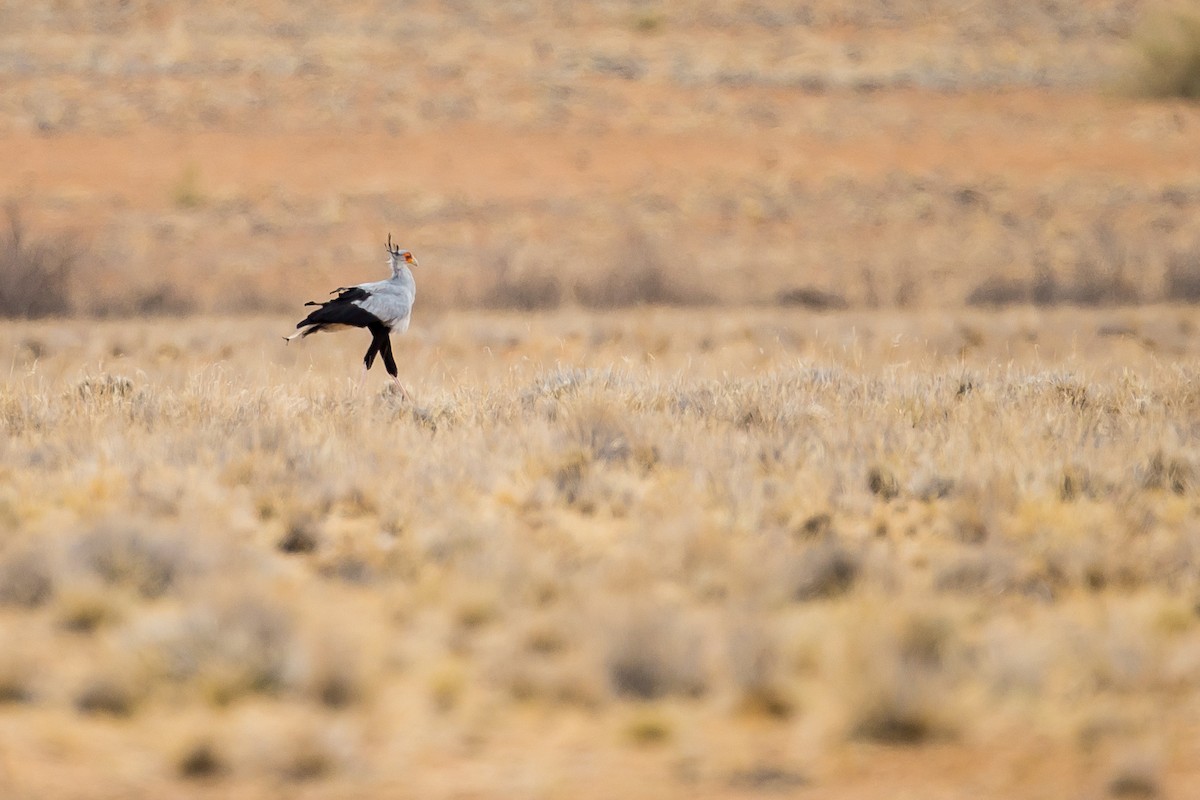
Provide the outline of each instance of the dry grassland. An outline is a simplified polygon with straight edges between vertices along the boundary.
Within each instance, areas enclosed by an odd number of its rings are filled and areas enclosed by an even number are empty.
[[[83,2],[8,5],[0,32],[0,150],[11,166],[0,172],[0,198],[18,201],[33,229],[74,234],[94,266],[77,306],[100,314],[279,311],[322,293],[379,257],[379,243],[389,230],[439,272],[422,286],[422,307],[556,308],[650,302],[763,305],[803,301],[813,289],[852,307],[955,307],[972,298],[1012,303],[1038,296],[1051,302],[1153,302],[1195,299],[1170,281],[1172,265],[1200,263],[1200,112],[1189,102],[1132,97],[1119,90],[1135,62],[1130,41],[1148,4],[1121,0],[1078,2],[703,2],[493,3],[428,1],[339,5],[261,1],[231,9],[147,0],[114,7]]]
[[[899,785],[926,797],[1189,795],[1196,791],[1200,662],[1200,467],[1194,446],[1200,398],[1191,310],[1159,307],[1141,311],[806,315],[773,311],[423,316],[400,352],[415,404],[407,407],[376,374],[360,395],[352,387],[361,342],[347,335],[283,345],[288,319],[7,325],[0,338],[12,361],[0,398],[3,539],[0,543],[0,778],[6,797],[741,796],[803,790],[804,796],[889,797]]]
[[[469,0],[0,2],[0,199],[25,224],[21,248],[0,229],[0,314],[80,316],[0,326],[0,799],[620,797],[1015,798],[1200,797],[1200,351],[1193,304],[1200,298],[1200,107],[1164,96],[1195,67],[1186,29],[1139,0],[508,2]],[[388,231],[421,260],[415,327],[396,347],[414,405],[401,402],[379,375],[353,390],[365,339],[351,334],[283,345],[301,303],[340,285],[379,278]],[[1184,65],[1139,79],[1138,51]]]

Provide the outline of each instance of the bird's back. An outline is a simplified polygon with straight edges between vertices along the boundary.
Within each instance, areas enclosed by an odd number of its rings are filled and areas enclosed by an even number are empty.
[[[391,279],[361,284],[357,287],[365,292],[367,296],[354,301],[357,305],[378,318],[391,329],[401,332],[406,329],[415,298],[415,282],[410,271],[406,267]]]

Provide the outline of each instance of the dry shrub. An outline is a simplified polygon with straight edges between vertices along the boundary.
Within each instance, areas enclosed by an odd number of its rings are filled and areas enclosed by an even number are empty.
[[[1073,273],[1068,280],[1061,280],[1048,265],[1040,260],[1035,262],[1033,279],[1004,276],[990,276],[970,291],[965,300],[970,306],[999,307],[1031,303],[1048,306],[1065,304],[1090,307],[1132,305],[1142,302],[1141,292],[1129,277],[1136,269],[1132,246],[1107,222],[1098,222],[1081,242]]]
[[[322,537],[318,524],[307,516],[294,519],[288,526],[283,537],[277,542],[276,546],[280,551],[290,554],[302,554],[311,553],[317,550],[321,543]]]
[[[636,432],[627,408],[601,399],[595,399],[569,404],[567,411],[566,427],[572,445],[582,451],[589,459],[610,464],[623,464],[633,462],[645,469],[651,469],[658,460],[658,451],[653,445],[644,443],[643,438]]]
[[[870,468],[867,478],[867,489],[874,495],[885,501],[894,499],[899,496],[901,490],[900,483],[894,472],[886,466],[877,465]]]
[[[954,685],[952,674],[956,645],[952,624],[944,620],[920,614],[904,614],[892,624],[877,628],[873,624],[859,633],[860,638],[854,642],[848,678],[853,679],[850,691],[850,736],[883,744],[898,745],[915,745],[951,735],[954,730],[952,692]]]
[[[787,578],[792,600],[803,601],[836,598],[849,592],[854,586],[861,572],[861,559],[836,542],[823,542],[805,548],[790,566]]]
[[[179,681],[196,680],[210,701],[222,706],[245,694],[277,692],[286,686],[296,651],[296,639],[292,617],[284,606],[258,595],[243,594],[210,604],[197,605],[170,628],[153,633],[148,660],[158,662],[167,676]]]
[[[105,625],[117,621],[122,615],[122,609],[111,592],[91,581],[72,583],[63,587],[59,592],[56,604],[56,613],[62,628],[78,633],[90,633]]]
[[[1164,299],[1169,301],[1193,303],[1200,302],[1200,245],[1189,250],[1172,252],[1168,257],[1164,285]]]
[[[496,678],[513,699],[524,702],[537,701],[551,704],[589,709],[596,708],[607,695],[603,677],[577,653],[564,656],[526,651],[512,654],[498,667]]]
[[[630,226],[621,242],[612,249],[615,255],[611,263],[602,267],[596,280],[576,286],[576,296],[581,304],[589,308],[613,308],[643,305],[698,305],[712,302],[709,295],[693,286],[681,285],[672,278],[673,270],[657,244],[645,231]]]
[[[157,532],[153,534],[139,529],[122,525],[111,524],[94,528],[77,539],[71,551],[72,558],[77,564],[110,585],[131,587],[146,599],[157,598],[173,590],[184,573],[194,565],[190,544],[181,533]]]
[[[936,591],[960,594],[966,596],[995,596],[1015,588],[1017,582],[1016,565],[1010,556],[996,551],[969,551],[937,569],[934,576],[933,585]]]
[[[188,742],[179,753],[176,759],[176,770],[181,777],[192,780],[202,780],[214,778],[228,771],[229,767],[224,753],[219,749],[211,738],[203,737]]]
[[[75,694],[74,703],[79,712],[89,714],[102,714],[118,717],[127,717],[133,713],[139,700],[139,696],[134,679],[125,671],[118,672],[110,669],[105,669],[89,677]]]
[[[37,669],[33,661],[27,657],[12,653],[11,648],[0,656],[0,705],[26,703],[33,701],[35,696],[34,686]]]
[[[1157,97],[1200,98],[1200,4],[1193,1],[1179,3],[1151,11],[1134,32],[1133,44],[1138,60],[1133,77],[1132,88],[1137,93]]]
[[[633,743],[640,745],[649,745],[656,744],[669,740],[673,732],[673,727],[670,721],[661,710],[651,706],[637,709],[632,718],[626,726],[626,734]]]
[[[1167,490],[1179,495],[1183,495],[1196,485],[1196,470],[1192,462],[1184,456],[1170,456],[1159,450],[1152,454],[1150,458],[1138,468],[1141,486],[1150,490]]]
[[[746,622],[735,627],[729,637],[729,659],[733,680],[738,690],[740,707],[743,711],[761,714],[771,718],[786,719],[795,712],[796,701],[786,681],[783,666],[783,660],[777,642],[761,625],[753,622]]]
[[[1071,282],[1061,287],[1055,298],[1056,302],[1082,306],[1105,306],[1134,305],[1141,301],[1140,291],[1126,278],[1126,256],[1123,250],[1117,249],[1114,243],[1105,244],[1108,256],[1100,259],[1084,256],[1079,259]],[[1111,242],[1106,236],[1102,241]]]
[[[33,608],[43,605],[52,597],[55,589],[55,578],[51,559],[43,549],[27,546],[4,553],[0,560],[0,605],[12,605],[27,608]]]
[[[782,290],[776,294],[776,303],[781,306],[790,307],[800,307],[815,311],[835,310],[848,308],[848,304],[844,296],[837,293],[813,287],[797,287],[792,289]]]
[[[1031,293],[1028,283],[1020,279],[995,276],[986,279],[969,292],[965,300],[968,305],[974,306],[995,307],[1028,303],[1031,298]]]
[[[556,308],[562,303],[563,293],[561,282],[556,276],[534,271],[523,271],[517,272],[513,269],[511,253],[503,252],[492,258],[492,283],[485,290],[479,304],[485,308],[530,311]]]
[[[133,391],[133,381],[126,376],[116,375],[106,373],[99,376],[90,376],[82,379],[74,385],[74,394],[83,402],[98,402],[128,397]]]
[[[79,255],[76,245],[69,242],[29,241],[16,206],[11,204],[7,210],[8,232],[0,241],[0,317],[35,318],[69,314],[73,309],[70,293],[74,267]]]
[[[177,316],[195,313],[197,309],[196,301],[189,295],[185,294],[177,287],[171,284],[162,283],[142,290],[127,300],[128,305],[116,304],[106,309],[99,309],[106,315],[131,316]]]
[[[172,317],[193,314],[198,310],[198,305],[194,297],[174,285],[166,283],[160,283],[126,290],[117,296],[102,295],[90,298],[84,302],[83,310],[92,315],[102,318],[144,317]],[[231,308],[219,309],[229,313]]]
[[[1157,760],[1142,754],[1127,754],[1117,761],[1107,785],[1107,793],[1111,797],[1127,800],[1152,800],[1163,795],[1161,767]]]
[[[642,608],[631,612],[610,631],[606,657],[607,672],[612,689],[620,696],[641,700],[653,700],[669,695],[698,696],[706,689],[706,681],[700,635],[677,610],[662,608]]]
[[[363,648],[337,635],[328,634],[311,648],[312,665],[309,671],[307,687],[312,696],[324,706],[336,709],[350,706],[361,700],[365,695],[368,683],[362,658]]]
[[[770,793],[788,796],[809,785],[812,781],[802,773],[789,769],[765,765],[760,765],[732,773],[727,780],[730,787],[738,790],[759,793]]]
[[[281,777],[294,782],[303,782],[322,779],[328,777],[338,769],[340,758],[329,731],[316,724],[311,724],[298,730],[292,731],[275,756],[277,769]]]

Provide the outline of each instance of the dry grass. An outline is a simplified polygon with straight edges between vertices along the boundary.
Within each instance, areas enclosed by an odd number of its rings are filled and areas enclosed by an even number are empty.
[[[0,199],[15,202],[40,241],[74,231],[89,249],[74,266],[71,308],[101,320],[6,323],[0,330],[7,377],[0,388],[0,778],[3,797],[713,797],[795,792],[842,797],[1199,796],[1200,538],[1196,321],[1195,303],[1200,232],[1200,110],[1179,101],[1105,92],[1129,58],[1142,2],[790,1],[530,4],[429,0],[395,3],[66,3],[7,5],[0,40],[0,146],[15,164],[0,173]],[[345,283],[382,277],[382,240],[389,230],[420,257],[418,315],[398,349],[411,406],[374,374],[360,393],[352,386],[366,341],[351,334],[282,345],[301,303]],[[1189,41],[1160,34],[1187,73]]]
[[[20,212],[15,202],[6,207],[7,230],[0,239],[0,317],[32,318],[67,315],[74,309],[74,303],[71,295],[73,271],[79,258],[76,245],[70,242],[45,240],[41,238],[31,239],[22,220]]]
[[[379,246],[391,230],[422,262],[420,309],[608,307],[780,303],[808,308],[958,306],[964,303],[1113,304],[1159,300],[1180,244],[1200,237],[1194,107],[1098,97],[1127,59],[1141,4],[1104,0],[1080,4],[934,3],[755,2],[715,10],[694,0],[659,10],[628,0],[583,9],[509,9],[478,2],[363,3],[334,10],[259,0],[253,8],[218,16],[177,3],[117,12],[70,4],[8,15],[0,51],[0,134],[23,165],[0,176],[0,199],[14,198],[42,237],[78,229],[90,244],[79,310],[100,315],[280,312],[346,283],[379,277]],[[988,275],[1008,278],[1007,285],[980,284]]]
[[[1133,38],[1139,58],[1133,84],[1135,90],[1151,96],[1160,97],[1200,98],[1200,5],[1192,0],[1154,6],[1135,30]]]
[[[499,766],[515,742],[544,776],[580,777],[569,754],[582,747],[607,775],[638,758],[685,765],[645,782],[657,793],[705,785],[715,792],[782,777],[840,787],[839,754],[870,747],[881,765],[928,746],[975,765],[982,749],[999,762],[1052,752],[1062,765],[1084,764],[1099,740],[1140,753],[1146,724],[1165,736],[1189,736],[1196,683],[1200,545],[1188,424],[1197,411],[1195,352],[1182,311],[1160,309],[1113,319],[1082,310],[1043,318],[1020,312],[968,317],[822,315],[817,322],[776,311],[658,311],[600,316],[495,317],[430,319],[403,347],[415,407],[373,381],[361,395],[350,387],[358,342],[333,336],[286,349],[271,337],[288,322],[96,323],[89,328],[12,323],[0,336],[15,365],[0,397],[3,538],[0,542],[3,637],[23,644],[0,664],[1,739],[31,765],[48,742],[70,739],[78,786],[117,787],[106,752],[139,752],[129,774],[165,789],[183,781],[243,787],[285,783],[382,788],[395,779],[434,791],[480,787],[434,766],[468,758]],[[1117,761],[1107,790],[1117,795],[1159,792],[1197,776],[1168,749],[1151,770]],[[769,753],[790,754],[796,737],[814,745],[800,761],[745,760],[736,741],[753,735]],[[34,765],[17,775],[22,790],[52,797],[56,783]],[[1120,734],[1086,715],[1087,707],[1120,717]],[[499,775],[483,792],[504,795],[521,778]],[[1103,336],[1112,324],[1139,331],[1143,339]],[[1030,325],[1025,355],[1008,332]],[[971,328],[972,355],[962,356],[960,327]],[[704,364],[692,360],[701,339],[712,340]],[[976,786],[969,770],[945,780]],[[997,367],[997,350],[1018,360]]]

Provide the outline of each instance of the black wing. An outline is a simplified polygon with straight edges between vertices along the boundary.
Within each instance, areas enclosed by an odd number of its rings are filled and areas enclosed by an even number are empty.
[[[354,301],[365,299],[371,295],[361,287],[337,288],[337,297],[325,302],[310,302],[305,305],[318,307],[295,326],[301,328],[312,326],[311,330],[305,331],[305,335],[316,332],[325,326],[340,325],[369,328],[383,324],[376,316],[357,305]]]

